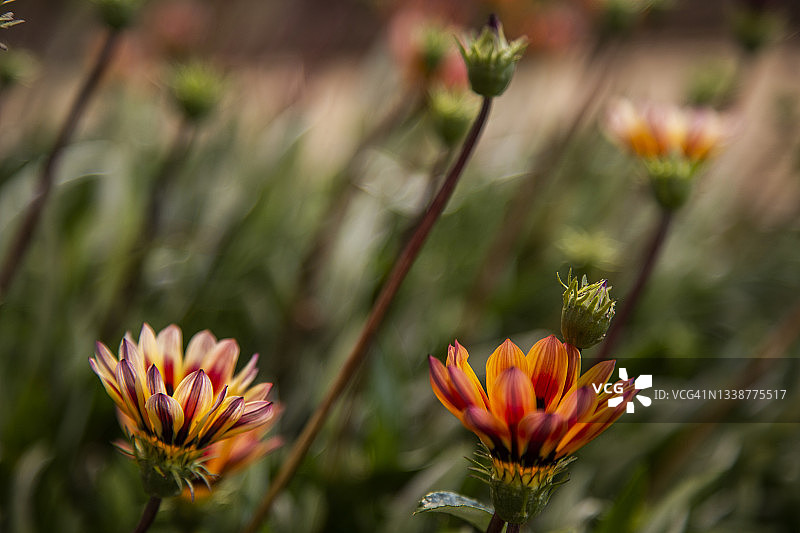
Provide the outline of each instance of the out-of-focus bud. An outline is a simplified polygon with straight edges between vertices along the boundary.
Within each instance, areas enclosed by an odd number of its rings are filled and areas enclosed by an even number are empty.
[[[453,147],[460,141],[466,132],[475,114],[476,108],[473,101],[469,100],[467,94],[462,91],[451,91],[443,89],[434,89],[429,96],[429,112],[434,130],[443,143],[448,147]]]
[[[781,17],[774,11],[770,9],[772,1],[768,0],[742,0],[732,19],[733,33],[740,46],[748,52],[753,53],[757,52],[772,40],[779,32],[781,28]]]
[[[642,160],[648,172],[652,188],[657,200],[664,209],[675,210],[682,206],[687,199],[696,173],[718,149],[729,134],[730,123],[709,109],[684,109],[672,106],[654,105],[638,107],[624,99],[613,104],[607,126],[614,137]]]
[[[106,25],[115,30],[122,30],[132,25],[143,3],[143,0],[92,0],[101,18]]]
[[[585,275],[579,284],[577,276],[572,277],[571,270],[565,283],[558,277],[560,283],[564,286],[561,328],[565,343],[570,344],[580,349],[588,348],[600,342],[605,336],[615,312],[615,301],[610,298],[609,293],[611,288],[605,279],[589,285]]]
[[[191,121],[200,121],[209,115],[218,103],[222,94],[223,84],[221,76],[213,69],[207,65],[198,63],[192,63],[177,67],[172,75],[171,86],[174,100],[186,118]]]
[[[499,96],[506,90],[513,76],[516,64],[520,60],[527,45],[527,40],[523,37],[510,43],[506,40],[501,25],[496,17],[492,15],[488,23],[477,38],[467,39],[465,43],[458,43],[468,71],[468,76],[472,90],[481,96],[489,98]]]
[[[35,57],[26,51],[12,50],[0,55],[0,90],[5,90],[19,83],[24,83],[35,76],[39,66]]]

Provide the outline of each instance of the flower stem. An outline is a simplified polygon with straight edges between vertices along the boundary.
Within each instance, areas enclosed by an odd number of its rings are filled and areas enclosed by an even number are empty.
[[[521,524],[508,524],[508,525],[506,529],[506,533],[519,533],[521,530]]]
[[[418,255],[430,232],[446,206],[472,153],[488,117],[491,106],[491,98],[484,98],[481,109],[466,138],[458,157],[433,201],[397,260],[386,282],[382,288],[372,308],[358,340],[321,403],[308,421],[249,524],[244,530],[248,533],[254,533],[259,524],[265,519],[275,498],[290,481],[323,425],[334,405],[367,355],[373,337],[383,321],[390,305]]]
[[[661,217],[651,237],[650,242],[644,254],[641,268],[638,276],[629,294],[624,300],[609,329],[605,340],[597,356],[598,361],[606,360],[631,316],[641,297],[644,288],[651,275],[660,251],[665,242],[673,216],[672,211],[662,210]]]
[[[499,517],[497,513],[494,513],[492,517],[488,527],[485,533],[502,533],[505,522]]]
[[[44,207],[52,189],[55,172],[62,153],[69,142],[85,110],[112,58],[118,42],[119,30],[109,29],[102,47],[92,68],[80,89],[58,134],[55,142],[41,170],[32,200],[28,205],[21,224],[11,242],[0,269],[0,303],[3,300],[29,248],[43,211]]]
[[[139,522],[133,532],[134,533],[145,533],[153,522],[158,511],[162,500],[158,497],[152,496],[145,506]]]

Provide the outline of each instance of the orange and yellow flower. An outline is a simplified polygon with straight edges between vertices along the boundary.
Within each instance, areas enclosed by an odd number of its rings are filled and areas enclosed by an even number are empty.
[[[580,351],[550,335],[537,342],[527,354],[508,339],[492,353],[486,364],[486,387],[485,391],[468,361],[468,351],[457,342],[449,347],[446,366],[434,357],[429,357],[431,386],[437,397],[465,426],[476,434],[488,449],[491,460],[493,480],[530,486],[551,482],[560,462],[607,429],[625,410],[625,405],[635,393],[632,380],[620,383],[624,401],[614,408],[609,407],[607,400],[616,394],[602,391],[614,369],[615,361],[603,361],[580,376]]]
[[[240,348],[234,339],[217,340],[208,330],[197,333],[189,342],[184,356],[181,330],[172,324],[157,335],[149,325],[144,324],[137,344],[128,334],[123,340],[117,357],[102,343],[96,343],[96,356],[88,362],[119,409],[120,421],[134,444],[128,452],[141,464],[145,462],[163,477],[178,478],[187,484],[209,471],[202,465],[207,461],[209,447],[234,436],[250,432],[258,432],[273,422],[277,414],[277,408],[267,397],[272,387],[271,382],[251,385],[257,374],[258,354],[254,355],[240,372],[234,375]]]
[[[721,145],[726,129],[723,119],[711,110],[705,109],[686,109],[673,106],[652,104],[638,107],[628,100],[619,100],[610,109],[608,126],[612,135],[634,153],[646,160],[662,160],[672,158],[678,158],[694,164],[703,162]]]

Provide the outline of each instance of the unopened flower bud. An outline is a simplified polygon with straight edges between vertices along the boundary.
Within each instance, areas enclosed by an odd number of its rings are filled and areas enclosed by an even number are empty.
[[[459,42],[460,51],[467,66],[469,80],[473,91],[478,94],[485,97],[496,97],[504,93],[513,76],[516,64],[521,58],[528,42],[523,37],[510,43],[506,40],[501,25],[495,16],[491,16],[488,24],[477,38],[469,39],[463,44]]]
[[[777,13],[770,9],[771,2],[767,0],[744,0],[733,16],[732,23],[734,35],[741,47],[746,51],[752,53],[757,52],[777,36],[781,28],[781,20]]]
[[[460,141],[466,132],[475,113],[474,107],[462,92],[457,92],[440,89],[431,92],[429,100],[429,110],[432,124],[436,133],[446,146],[451,147]]]
[[[205,65],[196,63],[181,66],[176,69],[172,81],[172,91],[174,100],[187,119],[191,121],[200,121],[210,114],[219,101],[222,93],[222,79],[213,69]]]
[[[615,301],[610,298],[609,293],[610,287],[605,279],[590,285],[584,275],[579,285],[577,276],[572,278],[571,270],[565,284],[559,277],[559,281],[564,287],[561,327],[564,342],[580,349],[588,348],[600,342],[605,336],[615,312]]]
[[[102,20],[109,27],[115,30],[121,30],[131,26],[142,5],[143,0],[92,0],[95,5]]]

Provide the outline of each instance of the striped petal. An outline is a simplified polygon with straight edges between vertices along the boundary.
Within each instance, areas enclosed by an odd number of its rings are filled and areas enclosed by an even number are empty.
[[[144,358],[145,366],[148,368],[150,364],[154,364],[160,368],[163,368],[163,356],[160,348],[157,342],[155,333],[148,323],[144,323],[139,338],[138,347]]]
[[[182,337],[181,331],[176,325],[171,325],[159,332],[157,338],[157,342],[160,348],[163,359],[163,377],[168,393],[172,394],[184,376],[186,371],[183,366]]]
[[[509,455],[511,448],[511,435],[508,427],[496,416],[486,410],[475,407],[471,407],[465,410],[464,419],[464,425],[476,434],[483,443],[491,450],[505,451],[505,455]]]
[[[464,371],[454,366],[447,367],[453,393],[459,397],[462,411],[469,406],[475,406],[488,409],[488,402],[484,401],[485,393],[480,386],[476,387]]]
[[[464,405],[459,394],[455,390],[451,382],[450,375],[447,369],[439,360],[432,356],[429,356],[429,374],[431,386],[436,396],[443,405],[455,416],[463,421],[462,409]]]
[[[550,335],[536,343],[531,349],[527,356],[528,362],[532,369],[532,375],[531,379],[533,383],[538,406],[549,412],[553,412],[562,396],[567,375],[567,371],[569,362],[567,352],[563,344],[554,336]]]
[[[185,369],[187,373],[193,372],[203,367],[207,355],[214,347],[217,343],[216,337],[208,330],[204,330],[194,335],[190,340],[187,347],[184,361]]]
[[[160,393],[166,394],[166,389],[164,381],[156,365],[152,364],[148,370],[146,384],[147,382],[147,391],[148,395],[152,395]]]
[[[273,383],[260,383],[246,390],[244,396],[246,402],[266,400],[273,387]],[[237,393],[231,385],[230,389],[232,394]]]
[[[216,415],[207,423],[205,428],[201,431],[198,446],[203,447],[215,441],[237,422],[242,417],[245,407],[245,402],[243,397],[227,397],[218,410]]]
[[[533,386],[528,376],[517,367],[509,367],[497,379],[490,401],[492,413],[506,423],[509,427],[513,427],[527,414],[536,410],[536,402]]]
[[[221,438],[227,438],[240,433],[246,432],[270,422],[277,411],[277,407],[272,402],[266,401],[258,401],[256,402],[250,402],[245,404],[243,413],[236,423],[231,426],[229,430],[222,435]]]
[[[235,340],[229,339],[225,339],[216,344],[212,351],[207,354],[202,367],[207,374],[212,384],[213,390],[217,391],[226,383],[231,380],[239,354],[239,347]]]
[[[520,442],[519,447],[524,458],[533,462],[536,457],[546,461],[557,444],[567,430],[567,422],[558,414],[538,412],[533,412],[525,416],[520,422],[518,432]]]
[[[116,379],[125,406],[121,406],[128,416],[135,420],[140,427],[144,427],[146,417],[144,416],[145,398],[142,383],[137,377],[132,364],[129,359],[123,359],[118,364],[116,370]]]
[[[183,379],[176,389],[173,397],[178,401],[184,413],[185,421],[177,440],[179,444],[183,442],[199,420],[203,417],[212,405],[212,388],[210,380],[205,374],[203,370],[197,370]]]
[[[145,376],[145,371],[144,360],[135,344],[127,337],[123,339],[120,352],[121,358],[129,361],[135,373],[139,376]]]
[[[447,367],[454,366],[460,369],[467,377],[472,384],[475,390],[479,391],[486,406],[488,406],[488,397],[480,381],[468,361],[469,355],[465,348],[455,341],[454,345],[450,345],[448,348]]]
[[[530,376],[529,367],[524,354],[511,340],[507,339],[489,357],[486,364],[486,381],[488,397],[492,399],[496,380],[505,370],[512,367],[516,367],[522,370],[526,375]]]
[[[253,381],[256,377],[258,373],[257,364],[259,358],[259,354],[254,354],[243,369],[234,376],[232,380],[229,381],[229,387],[233,395],[242,395]]]
[[[159,438],[163,442],[171,444],[180,431],[184,423],[184,414],[178,402],[171,397],[163,393],[158,393],[151,396],[147,401],[145,407],[154,432]]]
[[[102,363],[98,364],[94,359],[89,359],[89,364],[91,368],[100,379],[106,391],[113,401],[121,408],[125,409],[125,404],[118,387],[115,375],[109,376],[107,375],[107,371],[102,365]]]
[[[623,394],[623,402],[613,408],[607,406],[599,409],[587,422],[579,422],[570,428],[561,441],[556,449],[556,457],[562,457],[571,454],[598,436],[603,432],[625,412],[627,403],[632,399],[636,392],[633,386],[632,380],[624,383]]]

